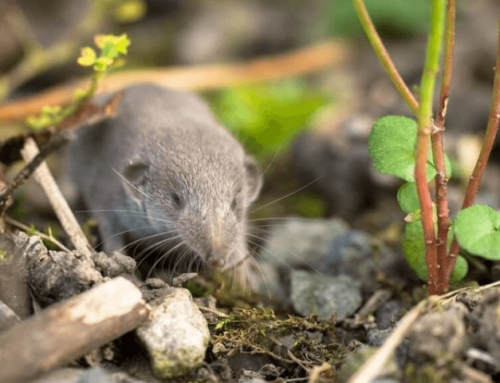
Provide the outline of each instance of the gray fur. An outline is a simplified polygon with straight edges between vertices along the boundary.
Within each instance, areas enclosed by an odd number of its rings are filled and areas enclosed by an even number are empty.
[[[245,154],[240,144],[217,122],[205,103],[195,95],[152,85],[139,85],[125,89],[117,118],[84,130],[70,148],[70,170],[89,210],[99,222],[99,228],[106,252],[121,249],[128,243],[156,234],[146,244],[152,246],[168,238],[181,237],[165,243],[164,252],[178,245],[178,249],[191,250],[191,257],[197,255],[210,266],[219,269],[227,269],[241,262],[246,256],[246,216],[249,205],[257,198],[261,184],[261,177],[255,161]]]

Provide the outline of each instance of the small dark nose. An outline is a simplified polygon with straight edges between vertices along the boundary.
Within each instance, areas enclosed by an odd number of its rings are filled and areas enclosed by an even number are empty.
[[[206,262],[209,267],[216,269],[222,269],[225,265],[226,261],[222,255],[211,251],[207,255],[207,260]]]

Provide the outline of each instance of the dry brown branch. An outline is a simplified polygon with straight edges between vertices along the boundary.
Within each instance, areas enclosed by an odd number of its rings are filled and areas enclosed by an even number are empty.
[[[195,90],[206,90],[248,84],[254,82],[276,80],[323,70],[347,61],[351,55],[350,51],[342,41],[336,40],[331,40],[284,54],[260,58],[249,62],[187,67],[177,67],[129,71],[112,74],[102,80],[100,86],[99,93],[116,91],[133,84],[148,82],[180,89]],[[71,101],[74,89],[85,87],[88,83],[88,79],[71,84],[55,87],[32,97],[9,103],[0,106],[0,124],[24,120],[28,116],[37,113],[45,105],[62,105]]]
[[[0,338],[0,382],[5,383],[15,383],[24,381],[63,365],[112,340],[135,328],[146,320],[149,314],[149,309],[142,298],[141,292],[130,282],[123,278],[119,277],[66,301],[53,306],[1,333]]]

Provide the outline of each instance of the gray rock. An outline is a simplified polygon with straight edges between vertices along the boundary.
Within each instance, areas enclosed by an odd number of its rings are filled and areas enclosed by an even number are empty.
[[[309,266],[328,252],[330,242],[338,236],[348,231],[348,225],[343,221],[338,219],[324,220],[289,218],[272,231],[265,248],[261,254],[262,259],[268,263],[277,266],[287,265],[292,267]]]
[[[62,368],[50,372],[35,380],[31,381],[31,383],[79,383],[81,378],[86,374],[86,370],[78,368]]]
[[[99,367],[96,367],[86,371],[79,379],[76,383],[112,383],[112,381],[110,377],[106,371]]]
[[[6,329],[20,321],[20,318],[14,313],[10,307],[5,304],[0,300],[0,332]]]
[[[360,287],[361,283],[347,276],[331,277],[318,274],[314,274],[298,270],[294,270],[291,274],[291,298],[295,311],[303,316],[316,315],[323,319],[330,319],[334,313],[337,319],[341,320],[354,313],[358,308],[362,301]]]
[[[204,358],[210,335],[206,320],[194,303],[188,290],[180,288],[171,290],[160,304],[153,309],[147,322],[135,331],[150,355],[152,367],[156,375],[161,378],[170,378],[183,375],[200,365]]]
[[[401,302],[397,300],[391,300],[386,303],[376,311],[375,316],[377,325],[379,329],[386,329],[390,327],[394,323],[399,320],[404,309],[405,308]]]
[[[242,371],[244,375],[251,375],[254,377],[260,377],[259,372],[263,366],[267,364],[271,364],[273,360],[270,356],[262,354],[255,354],[236,352],[229,360],[229,365],[233,370],[238,371]]]
[[[328,131],[334,133],[327,137],[323,134],[311,132],[304,133],[298,136],[291,149],[291,161],[301,187],[315,181],[308,190],[317,191],[326,201],[328,205],[328,215],[333,215],[348,219],[359,213],[368,204],[374,199],[374,184],[370,174],[370,161],[366,141],[360,143],[358,137],[354,138],[348,132],[349,128],[344,129],[337,126]]]
[[[392,333],[392,329],[390,328],[389,328],[381,330],[379,329],[370,329],[367,334],[367,342],[369,346],[374,347],[380,347],[384,343],[388,336]]]
[[[437,360],[445,355],[459,359],[461,356],[467,338],[464,320],[466,309],[462,304],[456,304],[444,310],[431,312],[425,315],[418,321],[414,325],[411,332],[408,337],[408,354],[409,360],[417,366]]]
[[[498,360],[488,353],[482,350],[475,348],[469,348],[466,353],[467,360],[470,365],[474,368],[478,370],[482,371],[488,374],[492,375],[496,374],[499,370],[499,364]]]
[[[20,319],[24,319],[31,315],[32,311],[32,303],[27,278],[28,270],[26,258],[27,249],[34,245],[38,241],[37,237],[29,237],[23,232],[0,234],[0,300],[12,310]]]
[[[395,258],[394,253],[382,244],[374,245],[373,237],[365,232],[353,230],[338,236],[332,240],[329,247],[329,251],[322,260],[322,263],[315,266],[323,272],[334,276],[343,275],[348,275],[355,279],[365,281],[370,281],[377,270],[383,270],[385,266],[390,264]]]

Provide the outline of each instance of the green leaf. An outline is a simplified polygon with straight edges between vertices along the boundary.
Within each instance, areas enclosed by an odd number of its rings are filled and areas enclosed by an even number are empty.
[[[112,64],[113,60],[107,57],[99,57],[96,61],[94,66],[94,70],[101,72],[106,71],[111,64]]]
[[[81,49],[81,56],[77,59],[77,63],[85,68],[94,64],[96,59],[96,53],[93,48],[87,47],[85,47]]]
[[[410,266],[421,280],[427,281],[427,268],[425,254],[425,245],[423,231],[421,221],[417,222],[406,223],[405,232],[402,243],[405,256]],[[466,260],[462,256],[458,256],[454,270],[450,280],[451,283],[455,283],[464,278],[468,271],[468,265]],[[449,245],[453,236],[452,230],[449,231],[448,239]]]
[[[94,38],[94,42],[97,47],[101,49],[103,49],[103,48],[106,43],[107,42],[111,40],[110,35],[104,35],[100,34],[102,35],[95,35]]]
[[[500,213],[488,206],[484,205],[475,205],[459,212],[454,224],[456,236],[460,246],[472,254],[490,260],[500,260]]]
[[[112,59],[116,58],[118,56],[118,52],[116,51],[114,42],[112,41],[107,41],[104,45],[102,49],[102,54],[101,58],[105,58],[112,61]]]
[[[41,112],[42,114],[51,115],[55,115],[59,114],[62,110],[62,107],[59,105],[52,105],[54,106],[45,105],[44,107],[43,105]]]
[[[52,121],[52,120],[49,116],[45,114],[41,114],[40,116],[32,116],[27,119],[26,122],[27,125],[34,130],[40,130],[51,125]]]
[[[406,183],[401,186],[398,191],[397,196],[397,200],[400,207],[405,213],[410,213],[420,208],[419,203],[417,191],[415,183],[411,182],[412,183]]]
[[[73,93],[73,98],[76,100],[81,100],[87,97],[88,93],[90,93],[86,90],[82,89],[76,89]]]
[[[369,152],[375,168],[378,172],[398,177],[408,182],[414,182],[415,148],[417,136],[417,124],[414,120],[400,116],[386,116],[376,121],[370,134],[369,141]],[[435,177],[436,172],[433,162],[432,152],[429,147],[428,157],[427,176],[428,181]],[[451,175],[451,163],[446,156],[446,172],[448,176]]]
[[[128,48],[131,42],[128,38],[126,34],[117,37],[114,47],[116,51],[120,54],[127,54],[128,50]]]

